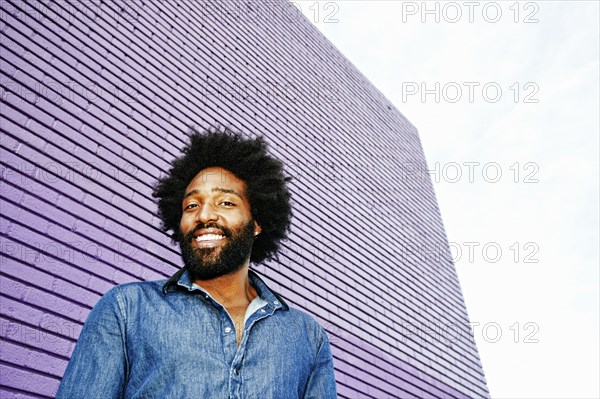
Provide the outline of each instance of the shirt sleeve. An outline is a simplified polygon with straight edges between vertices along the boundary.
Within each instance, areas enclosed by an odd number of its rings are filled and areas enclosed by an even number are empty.
[[[324,329],[321,326],[321,331],[323,338],[317,352],[315,363],[308,380],[305,392],[304,399],[337,399],[333,360],[329,340]]]
[[[122,398],[124,394],[127,365],[125,342],[125,324],[123,314],[124,303],[118,287],[114,287],[101,298],[91,311],[85,323],[65,372],[57,393],[57,399],[89,398]]]

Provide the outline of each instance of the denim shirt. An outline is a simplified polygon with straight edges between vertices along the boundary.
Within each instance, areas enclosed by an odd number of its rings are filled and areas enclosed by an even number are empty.
[[[324,330],[309,314],[291,308],[260,279],[253,271],[249,270],[249,280],[262,300],[257,303],[264,304],[247,317],[241,341],[238,347],[234,324],[223,306],[217,302],[205,291],[194,283],[184,267],[168,280],[128,283],[114,287],[102,297],[89,314],[60,385],[57,397],[66,399],[95,398],[189,398],[282,399],[305,398],[324,399],[337,398],[330,343]]]

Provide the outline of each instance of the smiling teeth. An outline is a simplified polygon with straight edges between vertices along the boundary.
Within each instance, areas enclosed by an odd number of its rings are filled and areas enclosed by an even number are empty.
[[[213,241],[221,239],[225,237],[223,235],[211,234],[204,234],[206,235],[201,235],[195,238],[197,242],[208,241]]]

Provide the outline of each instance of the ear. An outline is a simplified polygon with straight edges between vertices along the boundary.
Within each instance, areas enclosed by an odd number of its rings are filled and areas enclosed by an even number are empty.
[[[260,225],[255,221],[254,222],[254,237],[257,237],[262,231],[262,229]]]

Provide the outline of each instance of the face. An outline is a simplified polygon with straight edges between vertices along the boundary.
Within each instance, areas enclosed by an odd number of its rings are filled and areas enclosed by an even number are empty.
[[[184,262],[194,279],[207,280],[237,271],[245,265],[249,259],[254,239],[261,231],[260,227],[252,218],[250,205],[245,193],[245,183],[230,172],[222,168],[212,167],[203,170],[192,180],[186,189],[182,205],[182,216],[180,224],[181,238],[179,242]]]

